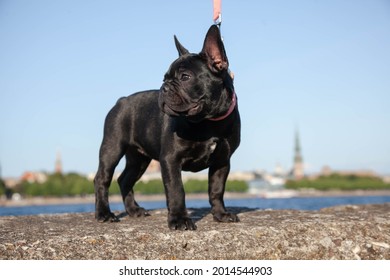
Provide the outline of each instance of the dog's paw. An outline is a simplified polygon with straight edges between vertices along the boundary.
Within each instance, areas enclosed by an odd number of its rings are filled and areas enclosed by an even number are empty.
[[[239,222],[239,219],[237,215],[232,213],[227,212],[225,213],[217,213],[213,214],[213,217],[214,221],[227,223],[234,222]]]
[[[98,222],[118,222],[120,221],[118,217],[114,214],[111,212],[107,212],[109,213],[97,213],[96,212],[95,217]]]
[[[150,213],[148,211],[141,207],[136,207],[138,208],[134,208],[128,209],[126,210],[127,214],[131,217],[143,217],[150,216]]]
[[[192,219],[187,217],[174,217],[170,216],[168,219],[168,227],[173,230],[196,230],[197,227],[196,226]]]

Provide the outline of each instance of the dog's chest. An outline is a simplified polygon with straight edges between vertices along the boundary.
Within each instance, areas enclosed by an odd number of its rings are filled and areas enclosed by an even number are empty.
[[[212,138],[205,141],[193,142],[187,142],[186,148],[183,152],[182,163],[182,169],[186,171],[191,171],[196,172],[207,168],[211,165],[214,160],[217,153],[217,148],[219,144],[217,138]]]

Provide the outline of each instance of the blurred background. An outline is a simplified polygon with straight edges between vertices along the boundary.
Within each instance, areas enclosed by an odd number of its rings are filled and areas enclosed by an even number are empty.
[[[304,1],[243,1],[223,0],[222,5],[222,33],[231,69],[235,75],[235,84],[242,121],[242,143],[232,159],[232,172],[253,178],[264,177],[269,174],[285,178],[293,176],[314,176],[336,172],[340,174],[361,174],[386,178],[390,173],[390,2],[386,0]],[[166,70],[177,55],[173,40],[174,33],[186,48],[196,53],[201,50],[205,34],[212,23],[212,0],[127,1],[85,0],[50,1],[0,0],[0,174],[2,178],[18,180],[23,176],[33,176],[33,181],[38,181],[36,173],[75,173],[92,178],[97,168],[99,147],[102,139],[104,118],[118,98],[142,90],[159,88]]]

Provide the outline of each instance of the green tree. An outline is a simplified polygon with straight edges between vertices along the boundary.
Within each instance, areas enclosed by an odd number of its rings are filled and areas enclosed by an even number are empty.
[[[292,189],[306,189],[329,190],[371,190],[390,189],[390,184],[384,182],[380,178],[369,176],[346,175],[336,174],[332,174],[328,176],[321,176],[315,179],[304,179],[296,181],[294,180],[290,180],[286,183],[286,187]]]
[[[44,183],[32,182],[34,183],[27,182],[23,182],[21,186],[21,193],[27,196],[73,196],[93,194],[94,192],[94,184],[82,175],[75,173],[70,173],[68,174],[50,174]],[[161,179],[144,182],[140,181],[135,184],[134,190],[136,193],[145,194],[164,194],[164,189],[163,184]],[[187,193],[208,193],[208,180],[189,180],[183,185]],[[226,191],[233,192],[246,192],[248,187],[245,181],[228,181],[226,185]],[[112,194],[120,194],[120,189],[118,183],[114,180],[111,184],[109,192]]]

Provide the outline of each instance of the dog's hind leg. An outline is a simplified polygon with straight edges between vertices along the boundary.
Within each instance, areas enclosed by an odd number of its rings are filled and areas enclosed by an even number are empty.
[[[108,197],[109,195],[109,187],[112,181],[112,179],[115,168],[124,154],[124,148],[119,144],[115,144],[111,142],[108,138],[104,138],[100,149],[99,164],[98,170],[94,180],[95,192],[95,217],[98,221],[103,222],[109,221],[114,222],[118,222],[119,220],[110,210]]]
[[[147,168],[151,160],[151,159],[135,151],[132,152],[128,151],[126,155],[126,165],[125,169],[121,175],[118,179],[118,181],[120,188],[125,208],[129,216],[134,217],[149,216],[149,213],[143,208],[138,205],[134,198],[133,186],[140,178]]]

